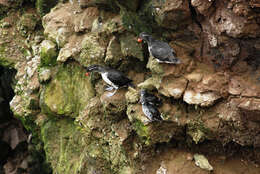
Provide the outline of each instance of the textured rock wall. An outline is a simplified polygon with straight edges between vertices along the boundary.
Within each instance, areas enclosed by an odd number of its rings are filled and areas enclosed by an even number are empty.
[[[41,0],[36,8],[27,5],[26,1],[22,3],[24,10],[20,12],[13,10],[17,5],[9,6],[0,1],[5,10],[10,10],[0,22],[0,64],[15,68],[17,72],[16,76],[15,95],[10,104],[15,116],[22,120],[24,126],[42,139],[47,159],[55,173],[137,173],[148,154],[152,155],[156,144],[175,140],[185,142],[199,144],[206,140],[218,141],[224,145],[231,142],[244,146],[251,146],[258,150],[260,143],[260,85],[259,78],[260,28],[259,24],[260,4],[255,1],[217,0],[172,0],[126,1],[94,0],[61,2],[49,11],[39,12],[49,1]],[[84,67],[93,64],[107,65],[122,71],[133,80],[136,88],[121,89],[112,97],[108,97],[104,89],[104,83],[99,76],[93,74],[89,77],[84,77]],[[183,63],[179,65],[159,64],[147,54],[147,46],[136,43],[137,35],[143,31],[151,33],[154,37],[169,42]],[[163,116],[163,122],[147,123],[139,102],[139,90],[145,88],[162,98],[163,104],[159,109]]]

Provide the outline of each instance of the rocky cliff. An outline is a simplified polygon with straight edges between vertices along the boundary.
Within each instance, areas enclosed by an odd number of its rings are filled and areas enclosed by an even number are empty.
[[[144,173],[146,164],[158,153],[158,149],[167,148],[172,145],[183,146],[198,152],[209,152],[220,153],[221,149],[227,152],[228,147],[250,148],[250,155],[256,163],[260,158],[260,70],[258,66],[260,62],[260,3],[255,0],[151,0],[147,1],[135,0],[82,0],[78,1],[24,0],[16,1],[0,0],[0,65],[16,70],[14,90],[15,95],[10,102],[11,109],[16,118],[22,121],[24,127],[42,142],[46,155],[46,160],[50,163],[53,173],[69,174],[74,173],[90,174],[99,173]],[[135,88],[122,89],[110,98],[104,90],[104,83],[98,75],[93,74],[89,77],[85,77],[84,67],[93,64],[100,64],[115,68],[123,72],[134,81]],[[143,31],[150,33],[156,38],[168,42],[176,51],[177,55],[183,62],[179,65],[160,64],[150,57],[147,51],[147,46],[137,43],[137,35]],[[139,102],[139,93],[141,88],[147,89],[162,99],[163,104],[159,109],[163,116],[163,122],[147,123]]]

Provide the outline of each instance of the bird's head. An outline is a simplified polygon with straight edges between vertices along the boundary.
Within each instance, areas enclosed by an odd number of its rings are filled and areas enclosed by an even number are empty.
[[[141,89],[140,94],[142,96],[144,96],[146,94],[146,90],[145,89]]]
[[[140,101],[139,102],[143,104],[145,102],[145,98],[144,97],[146,93],[147,93],[145,89],[141,89],[140,94]]]
[[[140,43],[143,41],[148,42],[151,40],[152,36],[151,36],[145,32],[141,32],[143,33],[140,33],[137,41]]]
[[[103,72],[104,68],[102,66],[98,65],[97,65],[93,64],[95,65],[91,65],[87,67],[86,68],[86,74],[84,75],[89,76],[90,72]]]

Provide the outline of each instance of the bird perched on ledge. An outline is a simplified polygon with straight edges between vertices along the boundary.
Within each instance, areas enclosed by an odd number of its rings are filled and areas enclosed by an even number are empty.
[[[142,105],[142,110],[145,115],[149,120],[148,122],[157,121],[158,121],[162,120],[161,115],[157,108],[157,106],[160,102],[161,103],[159,99],[155,96],[147,92],[143,89],[142,89],[140,93],[141,95],[140,101]]]
[[[124,87],[133,86],[132,81],[132,80],[126,77],[122,72],[112,69],[108,67],[106,67],[99,65],[91,65],[87,67],[86,70],[87,71],[86,76],[89,76],[89,72],[97,72],[101,74],[102,78],[109,86],[106,90],[110,91],[114,89],[114,92],[110,94],[110,97],[114,95],[118,89]]]
[[[162,103],[162,102],[159,98],[152,94],[147,92],[145,89],[141,89],[140,94],[141,95],[140,99],[141,97],[140,102],[143,103],[148,103],[155,106],[159,107]]]
[[[158,40],[155,39],[150,35],[144,32],[143,32],[139,34],[138,42],[140,42],[144,41],[148,44],[148,48],[150,55],[156,59],[159,63],[177,64],[180,64],[181,62],[179,58],[177,58],[176,54],[172,47],[170,47],[168,43]]]

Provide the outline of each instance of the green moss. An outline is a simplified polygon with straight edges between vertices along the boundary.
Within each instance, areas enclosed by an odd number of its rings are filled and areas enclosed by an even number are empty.
[[[84,74],[84,69],[76,64],[68,64],[66,65],[61,65],[58,67],[58,71],[56,75],[52,81],[46,85],[44,89],[41,94],[41,98],[40,103],[43,113],[44,112],[51,115],[63,115],[67,116],[74,117],[78,116],[78,114],[85,106],[89,101],[89,99],[93,97],[95,93],[89,78],[86,78]]]
[[[76,125],[74,124],[72,119],[66,118],[58,120],[49,120],[42,126],[41,131],[41,136],[44,143],[44,147],[46,154],[48,163],[49,161],[53,169],[53,173],[74,174],[83,174],[96,172],[98,173],[102,171],[102,173],[114,173],[111,170],[110,155],[110,151],[109,147],[106,143],[91,136],[83,131],[79,131]]]
[[[8,7],[0,5],[0,20],[4,18],[5,17],[6,17],[8,9]]]
[[[25,37],[31,32],[35,29],[38,22],[39,21],[36,15],[30,13],[26,13],[23,15],[22,16],[17,24],[17,28],[21,35]]]
[[[163,65],[158,62],[152,57],[150,56],[147,64],[147,68],[149,68],[153,73],[161,75],[164,73]]]
[[[141,139],[141,141],[145,143],[147,146],[150,142],[149,129],[149,127],[144,125],[141,121],[137,120],[135,120],[134,124],[134,128],[136,132]]]
[[[84,149],[84,142],[80,141],[81,133],[76,130],[72,120],[68,119],[63,119],[57,121],[53,120],[49,120],[49,121],[45,123],[41,129],[41,136],[44,143],[44,147],[47,157],[47,161],[51,163],[54,173],[62,173],[66,174],[71,173],[77,173],[80,167],[81,163],[81,159],[84,155],[82,150]]]
[[[53,42],[46,40],[42,42],[41,46],[40,55],[41,61],[40,66],[52,66],[56,65],[57,61],[57,58],[58,54],[56,49],[56,45]]]
[[[139,35],[139,33],[144,32],[151,33],[152,31],[152,30],[151,26],[136,13],[131,11],[127,11],[124,7],[120,5],[120,13],[121,19],[123,23],[124,28],[128,30],[129,31],[133,32],[137,35]]]
[[[203,123],[204,122],[193,120],[189,122],[187,128],[187,134],[191,136],[194,142],[197,144],[204,141],[206,139],[212,139],[213,134],[210,129],[206,128]]]
[[[36,7],[37,11],[41,17],[42,17],[50,11],[52,7],[53,7],[60,1],[58,0],[37,0],[36,3]]]
[[[140,1],[141,0],[127,0],[121,1],[119,0],[118,2],[127,9],[132,11],[136,11],[139,5]]]
[[[14,66],[14,62],[7,58],[9,57],[6,55],[6,48],[5,44],[1,44],[3,45],[0,45],[0,65],[6,67],[12,67]]]
[[[90,34],[85,37],[82,42],[82,50],[80,56],[78,60],[79,61],[81,65],[87,66],[93,64],[103,64],[104,62],[106,47],[107,44],[104,44],[100,43],[101,38],[100,40],[96,35],[93,34]],[[108,39],[107,41],[104,42],[108,42]],[[104,39],[103,37],[102,39]]]
[[[144,59],[142,48],[141,44],[138,44],[137,40],[136,42],[136,37],[132,34],[125,34],[120,37],[120,42],[122,54],[127,57],[131,56],[137,58],[141,61],[145,60]]]

